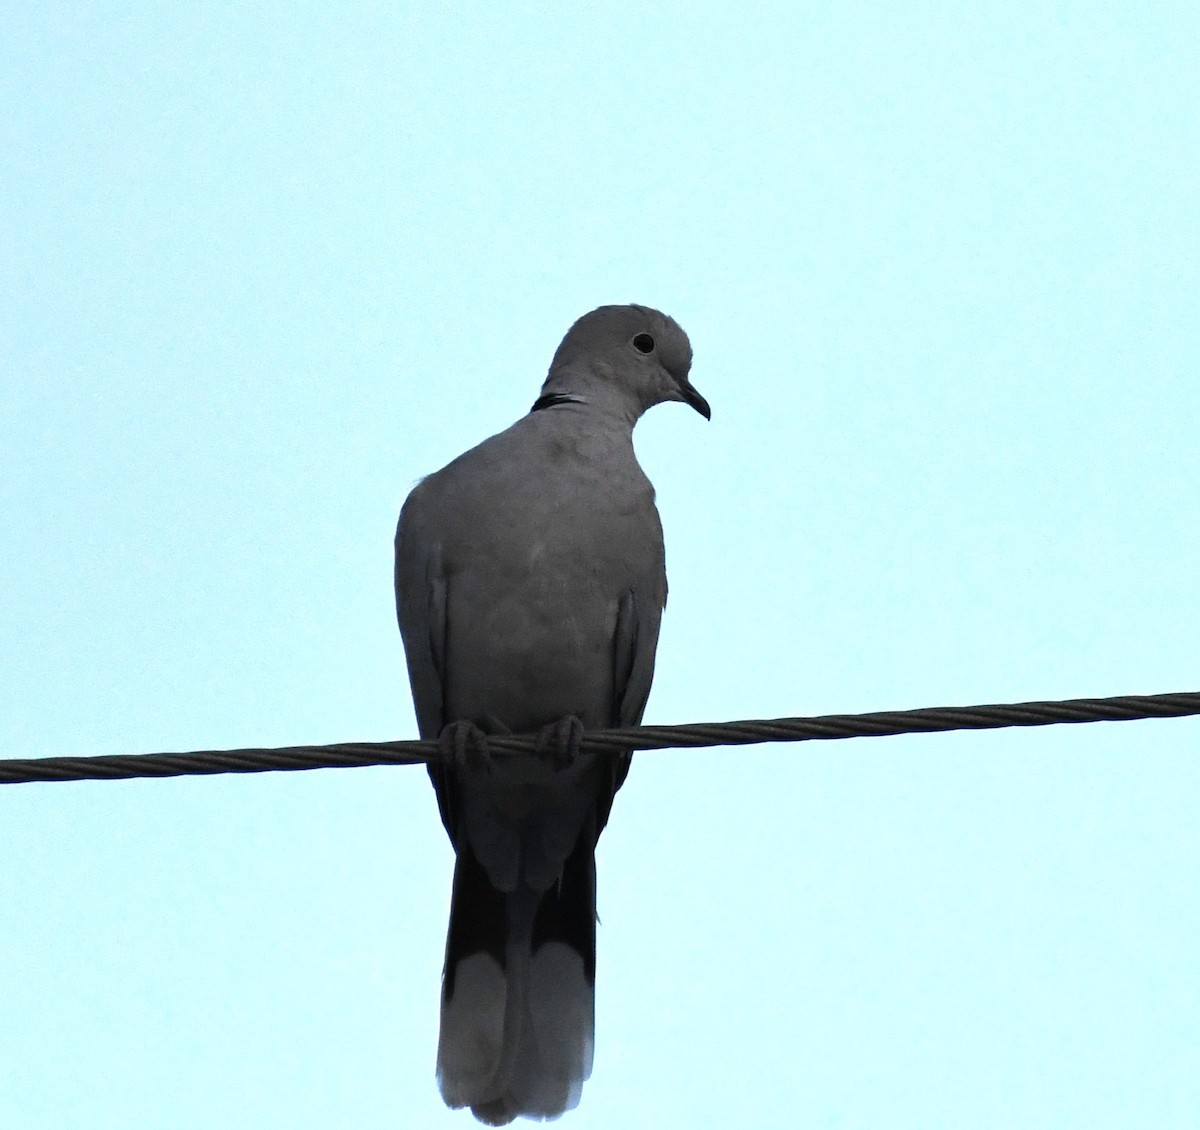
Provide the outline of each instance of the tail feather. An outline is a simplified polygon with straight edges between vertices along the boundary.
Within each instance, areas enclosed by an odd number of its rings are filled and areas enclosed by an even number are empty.
[[[576,1106],[592,1067],[595,957],[595,870],[592,844],[583,836],[565,865],[560,882],[543,893],[521,886],[506,895],[495,890],[468,847],[461,851],[456,866],[444,980],[437,1074],[443,1097],[451,1107],[470,1106],[478,1119],[492,1125],[504,1125],[518,1116],[551,1119]]]

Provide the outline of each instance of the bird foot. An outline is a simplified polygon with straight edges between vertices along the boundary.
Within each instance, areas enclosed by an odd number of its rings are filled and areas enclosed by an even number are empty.
[[[573,715],[568,715],[544,727],[539,733],[537,744],[538,755],[548,761],[556,769],[563,769],[572,765],[579,755],[584,732],[584,728],[580,719]]]
[[[488,773],[491,769],[491,757],[485,733],[471,721],[457,721],[449,724],[441,731],[438,740],[443,757],[461,772]]]

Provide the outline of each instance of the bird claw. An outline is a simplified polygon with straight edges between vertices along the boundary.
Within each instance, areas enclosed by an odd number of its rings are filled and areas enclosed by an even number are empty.
[[[573,764],[579,755],[584,732],[584,728],[580,719],[573,715],[567,715],[555,722],[543,727],[539,733],[537,744],[538,756],[550,762],[555,769],[564,769]]]
[[[438,739],[442,755],[448,763],[454,765],[460,772],[489,773],[491,768],[491,757],[485,733],[471,721],[457,721],[449,724],[443,729]]]

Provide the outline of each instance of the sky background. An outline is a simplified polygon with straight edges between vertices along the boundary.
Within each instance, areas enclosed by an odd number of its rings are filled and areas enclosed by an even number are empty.
[[[635,437],[664,519],[671,588],[647,722],[678,722],[1200,689],[1200,8],[1182,3],[413,5],[96,4],[7,4],[0,26],[0,756],[128,753],[416,736],[391,596],[391,544],[398,507],[415,481],[526,411],[568,324],[598,303],[636,301],[664,308],[689,331],[712,423],[674,404],[651,412]],[[601,845],[596,1069],[566,1127],[1196,1127],[1200,1114],[1200,719],[638,755]],[[15,786],[0,789],[0,1125],[27,1130],[469,1127],[469,1115],[444,1111],[433,1079],[439,980],[452,859],[424,772],[414,767],[234,777]]]

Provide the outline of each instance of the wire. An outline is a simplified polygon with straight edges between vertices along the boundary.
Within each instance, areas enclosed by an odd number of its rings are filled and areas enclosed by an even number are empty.
[[[903,711],[668,726],[648,726],[585,732],[581,748],[586,752],[612,752],[882,736],[903,734],[1181,717],[1200,715],[1200,693],[1168,694],[1028,702],[1015,704],[927,708]],[[421,740],[150,754],[0,760],[0,784],[165,777],[412,764],[441,759],[441,748],[436,740]],[[509,755],[534,751],[536,735],[488,736],[489,751]]]

